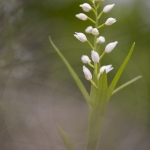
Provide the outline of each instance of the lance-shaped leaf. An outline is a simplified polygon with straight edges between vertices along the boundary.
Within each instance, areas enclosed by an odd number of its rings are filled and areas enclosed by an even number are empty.
[[[107,77],[106,72],[105,70],[100,80],[98,88],[96,97],[94,101],[91,109],[90,110],[89,122],[88,127],[88,134],[87,141],[86,150],[97,150],[99,142],[102,126],[104,116],[106,108],[107,102]]]
[[[116,87],[116,85],[122,74],[131,56],[135,46],[135,44],[134,42],[126,58],[118,71],[110,85],[108,89],[108,96],[107,94],[108,102],[113,92],[115,87]]]
[[[51,44],[55,50],[62,60],[68,69],[73,78],[77,85],[84,97],[89,106],[90,106],[90,97],[87,91],[81,81],[78,76],[75,72],[71,66],[59,50],[53,42],[49,36],[49,40]]]
[[[112,94],[113,95],[122,89],[136,81],[140,79],[141,78],[142,78],[141,74],[140,76],[138,76],[127,82],[115,89]]]
[[[77,150],[72,141],[71,140],[63,130],[57,125],[57,128],[62,139],[67,149],[68,150]]]

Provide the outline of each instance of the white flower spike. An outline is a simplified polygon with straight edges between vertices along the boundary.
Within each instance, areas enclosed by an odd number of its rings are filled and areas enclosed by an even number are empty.
[[[93,62],[98,63],[99,63],[100,58],[98,53],[96,51],[92,50],[91,53],[91,57],[93,61]]]
[[[92,79],[92,75],[89,69],[84,66],[83,67],[83,72],[85,76],[85,77],[87,80],[91,80]]]
[[[87,12],[91,11],[92,7],[87,3],[83,3],[85,4],[81,4],[80,7],[82,7],[83,11]]]
[[[101,36],[97,38],[97,43],[100,43],[101,44],[105,42],[105,38],[102,36]]]
[[[104,72],[105,70],[107,74],[108,73],[112,70],[113,70],[113,69],[112,65],[108,65],[106,66],[102,66],[100,69],[100,74]]]
[[[105,25],[109,26],[113,24],[117,21],[115,18],[108,18],[105,23]]]
[[[87,41],[87,37],[84,35],[86,34],[75,32],[74,36],[80,41],[82,42],[86,42]]]
[[[85,64],[92,62],[91,61],[88,56],[84,55],[81,57],[82,62]]]
[[[103,9],[103,11],[104,13],[108,13],[115,5],[116,4],[109,4],[111,5],[106,5]]]
[[[76,17],[81,20],[85,20],[83,21],[87,20],[88,17],[86,17],[88,16],[83,13],[78,13],[80,14],[76,14]]]
[[[85,31],[87,33],[92,33],[93,28],[94,27],[90,26],[86,28]]]
[[[116,46],[118,43],[118,41],[114,41],[116,42],[109,43],[105,48],[105,52],[107,53],[110,53]]]
[[[99,32],[97,28],[93,28],[92,30],[92,34],[95,35],[99,35]]]

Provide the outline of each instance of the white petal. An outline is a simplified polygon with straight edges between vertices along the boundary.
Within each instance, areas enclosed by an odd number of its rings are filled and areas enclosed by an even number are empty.
[[[118,43],[118,41],[110,43],[105,47],[105,52],[108,53],[109,53],[115,48]]]
[[[108,13],[115,5],[116,4],[109,4],[111,5],[106,5],[103,9],[103,11],[104,13]]]
[[[101,44],[105,42],[105,38],[102,36],[101,36],[97,38],[97,43],[100,43]]]
[[[91,53],[91,57],[93,61],[93,62],[98,63],[99,63],[100,58],[98,53],[96,51],[92,50]]]
[[[91,61],[88,56],[84,55],[81,57],[82,62],[86,64],[91,62]]]
[[[103,73],[105,70],[107,74],[109,72],[113,69],[112,65],[108,65],[106,66],[102,66],[100,69],[100,73]]]
[[[92,8],[88,3],[83,3],[85,4],[81,4],[80,7],[82,7],[82,8],[85,12],[89,12]]]
[[[77,33],[77,31],[74,35],[78,40],[82,42],[86,42],[87,40],[87,36],[86,38],[85,34],[81,33]]]
[[[85,31],[87,33],[92,33],[93,28],[94,27],[90,26],[86,28]]]
[[[95,35],[99,35],[99,32],[97,28],[93,28],[92,30],[92,34]]]
[[[89,69],[84,66],[83,67],[83,72],[85,76],[85,77],[87,80],[91,80],[92,79],[92,75]]]
[[[117,20],[114,18],[108,18],[105,23],[105,25],[109,26],[116,22]]]
[[[80,14],[76,14],[76,16],[77,18],[85,21],[85,19],[86,21],[88,17],[86,17],[88,16],[83,13],[78,13]]]

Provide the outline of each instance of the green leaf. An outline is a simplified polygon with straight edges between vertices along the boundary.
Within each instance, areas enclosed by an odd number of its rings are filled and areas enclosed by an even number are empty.
[[[57,125],[57,128],[62,139],[67,149],[68,150],[77,150],[72,141],[71,140],[63,130]]]
[[[100,80],[96,97],[94,101],[91,109],[90,110],[89,122],[88,127],[88,132],[87,143],[86,150],[96,150],[98,147],[99,142],[100,138],[101,131],[103,122],[103,120],[105,113],[107,102],[107,77],[106,72],[104,72]]]
[[[90,97],[87,91],[81,81],[78,76],[75,72],[71,66],[59,50],[55,45],[49,36],[49,40],[51,44],[57,53],[64,63],[68,69],[73,78],[77,85],[84,97],[88,105],[90,106]]]
[[[122,74],[131,56],[135,46],[135,44],[134,42],[126,58],[121,66],[113,80],[110,85],[108,89],[108,95],[107,93],[108,100],[108,102],[113,92],[115,87],[116,87],[116,85]]]
[[[140,79],[141,77],[142,79],[142,76],[138,76],[129,81],[120,86],[113,91],[112,95],[113,95],[122,89],[136,81]]]

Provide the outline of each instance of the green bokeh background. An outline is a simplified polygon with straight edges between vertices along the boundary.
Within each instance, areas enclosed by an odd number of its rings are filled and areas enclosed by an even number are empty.
[[[88,91],[90,87],[89,82],[85,80],[82,70],[81,56],[85,54],[90,56],[90,49],[87,44],[80,42],[73,36],[74,32],[84,32],[85,28],[92,24],[88,21],[81,21],[76,18],[75,14],[82,12],[79,4],[89,1],[79,0],[25,0],[0,0],[0,83],[0,147],[4,150],[22,150],[26,149],[31,150],[66,150],[57,131],[55,124],[57,123],[64,129],[74,142],[78,149],[82,150],[85,145],[86,134],[88,119],[88,111],[87,106],[81,94],[65,66],[49,43],[48,36],[50,36],[80,77]],[[114,3],[116,4],[113,10],[107,14],[103,15],[101,19],[101,24],[109,17],[113,17],[117,19],[116,23],[110,27],[106,27],[100,30],[100,35],[105,36],[106,42],[101,47],[102,51],[108,43],[115,41],[119,42],[117,46],[113,52],[106,55],[102,61],[103,65],[112,64],[115,70],[108,74],[109,82],[111,81],[127,54],[133,42],[136,42],[136,48],[128,65],[117,86],[139,75],[143,75],[142,79],[131,85],[112,97],[107,109],[103,131],[101,138],[99,149],[112,150],[149,150],[150,144],[150,124],[149,115],[150,105],[149,101],[150,85],[150,73],[149,69],[150,59],[150,21],[149,17],[150,11],[150,0],[139,0],[106,0],[102,3],[101,8],[108,4]],[[92,42],[93,38],[91,35],[87,35],[88,39]],[[89,16],[93,17],[91,14],[87,13]]]

